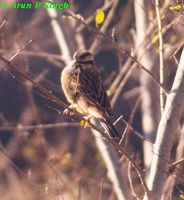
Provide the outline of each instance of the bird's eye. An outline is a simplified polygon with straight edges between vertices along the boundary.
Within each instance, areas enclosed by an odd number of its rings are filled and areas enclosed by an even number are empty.
[[[89,57],[91,57],[91,53],[87,51],[85,52],[84,52],[80,55],[78,57],[79,60],[84,60]]]

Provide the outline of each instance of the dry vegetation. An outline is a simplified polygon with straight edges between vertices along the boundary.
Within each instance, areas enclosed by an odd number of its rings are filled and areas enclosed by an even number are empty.
[[[148,199],[155,200],[184,199],[184,130],[183,126],[184,86],[184,52],[181,58],[184,40],[184,21],[182,1],[178,2],[173,0],[156,1],[131,0],[127,1],[119,0],[69,0],[70,6],[69,10],[52,12],[46,9],[16,9],[0,8],[0,199],[7,200],[114,200]],[[94,53],[96,62],[110,96],[114,111],[113,121],[118,120],[116,126],[123,136],[122,141],[118,144],[101,131],[102,138],[90,127],[85,128],[80,125],[80,116],[75,117],[63,116],[62,112],[67,105],[66,100],[60,87],[60,73],[75,51],[84,48],[89,49]],[[104,10],[106,18],[103,24],[96,28],[94,18],[98,8]],[[177,12],[174,6],[181,5],[181,9]],[[109,155],[110,165],[106,159]],[[104,144],[104,136],[108,142]],[[135,135],[140,133],[143,137]],[[99,128],[95,124],[93,128]],[[30,0],[25,2],[34,3]],[[174,9],[169,9],[170,5]]]

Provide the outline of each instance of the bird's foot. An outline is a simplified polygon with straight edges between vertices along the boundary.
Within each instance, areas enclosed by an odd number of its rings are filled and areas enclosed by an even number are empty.
[[[72,105],[71,105],[62,112],[64,113],[62,114],[71,116],[75,115],[76,111],[75,107]]]
[[[80,122],[81,126],[85,128],[89,126],[90,118],[92,118],[88,116],[84,116],[82,120]]]

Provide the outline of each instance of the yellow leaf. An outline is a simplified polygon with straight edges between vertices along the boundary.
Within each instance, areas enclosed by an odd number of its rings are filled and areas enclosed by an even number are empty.
[[[61,164],[65,167],[70,167],[71,166],[73,162],[73,158],[71,153],[66,153],[63,158],[62,157]]]
[[[96,25],[97,28],[98,26],[98,25],[103,23],[105,19],[105,14],[103,10],[98,9],[96,13],[95,19]]]
[[[180,194],[180,198],[183,199],[184,199],[184,194]]]
[[[107,91],[108,96],[111,96],[116,93],[117,89],[118,88],[112,88],[112,89]]]
[[[80,125],[83,127],[87,127],[89,124],[87,120],[82,119],[80,122]]]
[[[172,11],[180,11],[184,9],[184,6],[179,4],[175,6],[171,6],[168,8]]]

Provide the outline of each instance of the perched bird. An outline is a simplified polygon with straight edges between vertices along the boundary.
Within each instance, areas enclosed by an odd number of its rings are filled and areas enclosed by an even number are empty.
[[[76,109],[76,111],[89,118],[94,117],[98,119],[111,137],[114,138],[120,138],[120,135],[112,123],[109,118],[112,114],[112,110],[109,101],[108,96],[105,90],[96,65],[95,64],[93,55],[89,51],[85,50],[80,50],[75,52],[73,56],[73,60],[64,68],[61,74],[61,83],[63,91],[67,99],[70,104],[70,109]]]

